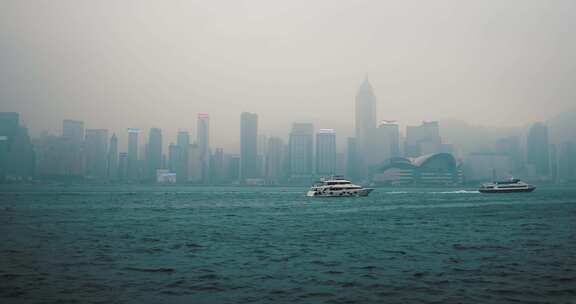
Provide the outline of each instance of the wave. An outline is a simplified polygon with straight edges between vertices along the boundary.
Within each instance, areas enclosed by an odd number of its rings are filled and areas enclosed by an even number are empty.
[[[429,193],[438,194],[476,194],[480,193],[480,192],[476,190],[472,191],[468,190],[457,190],[453,191],[447,191],[435,192],[431,192]]]

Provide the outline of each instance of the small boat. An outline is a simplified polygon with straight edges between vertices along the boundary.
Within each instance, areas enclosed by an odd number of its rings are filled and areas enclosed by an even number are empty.
[[[526,192],[530,192],[535,191],[536,187],[530,184],[528,184],[517,179],[512,178],[508,181],[502,181],[482,184],[478,191],[482,193],[505,193]]]
[[[311,187],[307,194],[308,197],[354,197],[367,196],[375,189],[369,188],[365,188],[361,186],[356,185],[340,176],[331,176],[322,178]]]

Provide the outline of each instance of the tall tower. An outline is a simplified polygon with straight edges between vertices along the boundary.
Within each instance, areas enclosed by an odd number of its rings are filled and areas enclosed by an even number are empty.
[[[313,138],[314,128],[312,123],[294,123],[289,136],[289,164],[290,176],[293,181],[306,181],[313,175]]]
[[[258,173],[257,162],[257,149],[258,127],[258,115],[254,113],[243,112],[241,115],[241,126],[240,131],[241,135],[240,164],[240,177],[241,181],[245,181],[248,178],[256,178]]]
[[[85,132],[84,128],[84,124],[82,121],[68,120],[63,120],[62,127],[62,131],[63,149],[62,154],[64,175],[71,176],[84,176],[84,165],[83,152],[84,136]]]
[[[359,164],[357,164],[361,172],[365,175],[367,163],[362,160],[370,159],[371,146],[371,142],[370,138],[377,126],[376,107],[377,100],[372,87],[367,77],[366,77],[357,92],[355,100],[355,135]]]
[[[198,114],[197,127],[197,142],[200,154],[201,163],[202,179],[203,182],[208,182],[210,153],[209,140],[209,114]]]
[[[332,129],[320,129],[316,136],[316,173],[320,175],[332,175],[336,173],[336,132]]]
[[[176,167],[176,177],[178,183],[184,183],[188,182],[189,158],[189,151],[190,142],[189,133],[186,131],[179,131],[177,137],[177,143],[179,155]]]
[[[86,175],[89,177],[102,179],[107,177],[107,165],[108,143],[108,129],[86,129],[85,133]]]
[[[151,128],[149,134],[148,148],[147,153],[148,174],[148,178],[151,182],[156,180],[156,173],[158,169],[161,169],[162,165],[162,136],[161,129],[157,128]]]
[[[118,176],[118,140],[115,134],[114,133],[110,139],[110,143],[108,153],[108,168],[107,176],[108,174],[108,179],[112,180],[116,180]]]
[[[138,149],[139,151],[138,143],[138,139],[140,130],[136,128],[128,128],[128,144],[127,167],[127,176],[129,180],[138,180],[140,177],[140,168],[138,158]]]

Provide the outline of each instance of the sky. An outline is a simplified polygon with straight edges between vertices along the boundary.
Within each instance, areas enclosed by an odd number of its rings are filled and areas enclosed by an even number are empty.
[[[238,147],[240,112],[258,112],[260,133],[285,137],[292,122],[313,122],[316,128],[335,128],[341,139],[353,133],[354,93],[367,75],[378,98],[378,119],[397,120],[403,125],[416,124],[424,120],[459,119],[475,125],[516,126],[544,120],[576,106],[576,1],[502,0],[465,1],[457,0],[420,1],[312,0],[277,1],[273,0],[148,1],[112,0],[0,0],[0,111],[20,111],[24,123],[34,136],[43,131],[59,134],[63,118],[83,120],[88,128],[107,128],[125,138],[126,127],[162,127],[166,143],[174,141],[177,130],[195,131],[196,117],[200,112],[211,115],[211,144],[233,150]]]

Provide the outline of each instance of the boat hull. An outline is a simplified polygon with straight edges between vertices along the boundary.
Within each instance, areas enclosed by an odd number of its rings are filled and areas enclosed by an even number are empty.
[[[482,193],[514,193],[531,192],[535,190],[537,188],[533,187],[529,187],[531,188],[512,189],[479,189],[478,191]]]
[[[374,189],[370,188],[366,188],[362,189],[354,190],[330,191],[308,191],[307,194],[308,197],[365,197],[369,195]]]

